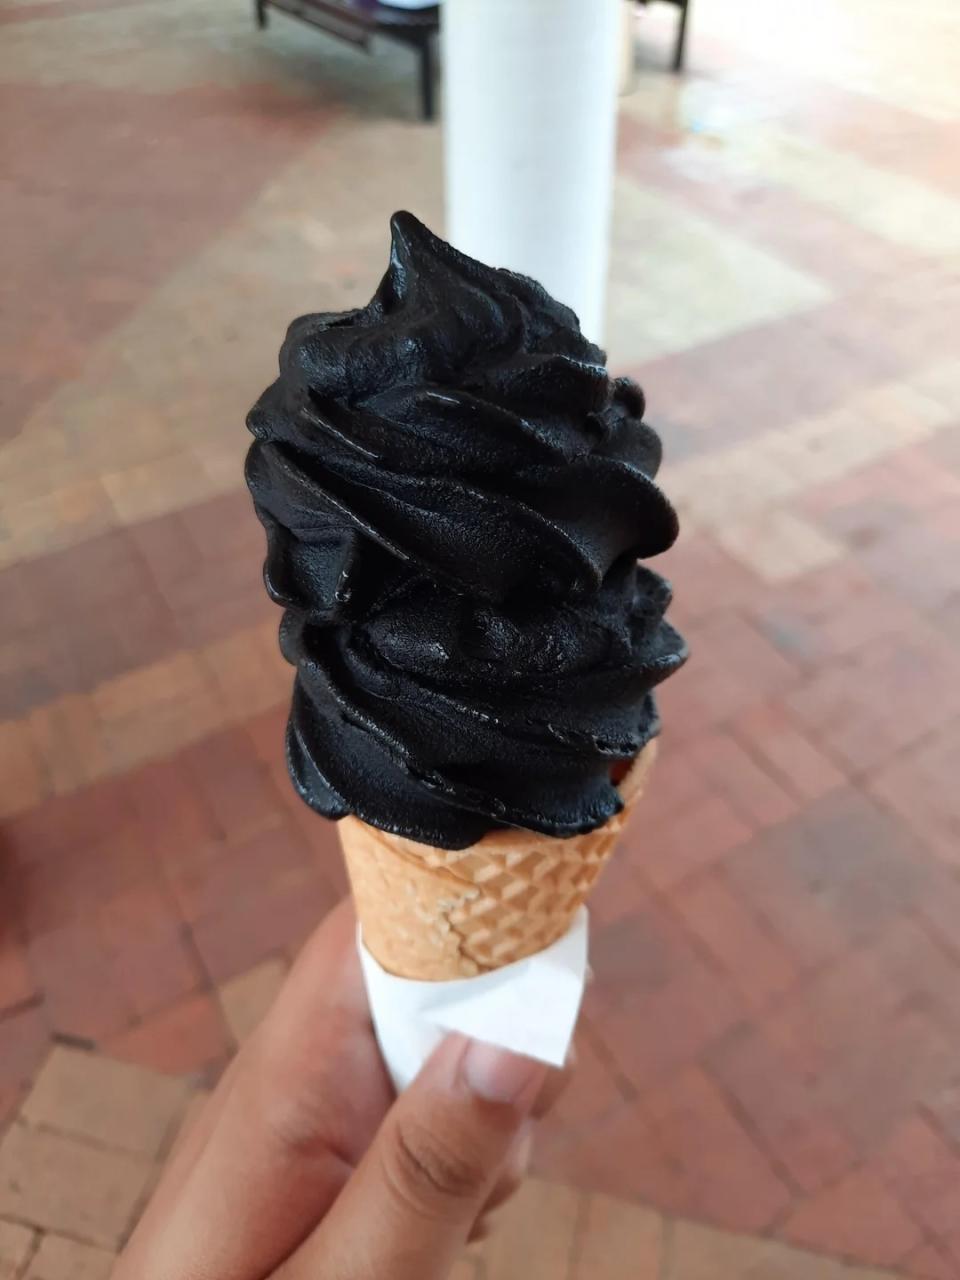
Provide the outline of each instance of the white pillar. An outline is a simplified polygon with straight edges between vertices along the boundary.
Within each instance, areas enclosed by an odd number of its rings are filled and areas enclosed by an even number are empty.
[[[584,333],[602,342],[613,180],[622,0],[443,0],[445,150],[448,236],[459,249],[491,265],[508,267],[534,277],[578,313]]]

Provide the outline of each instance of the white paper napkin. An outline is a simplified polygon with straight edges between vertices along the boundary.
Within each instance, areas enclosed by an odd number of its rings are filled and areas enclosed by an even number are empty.
[[[487,974],[463,980],[428,982],[399,978],[385,971],[365,948],[358,929],[358,945],[374,1026],[386,1065],[398,1091],[406,1088],[445,1033],[458,1032],[559,1067],[564,1063],[572,1039],[583,994],[587,968],[588,912],[581,907],[568,933],[546,950]]]

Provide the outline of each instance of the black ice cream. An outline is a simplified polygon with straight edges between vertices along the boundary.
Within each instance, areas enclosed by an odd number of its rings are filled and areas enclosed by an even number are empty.
[[[682,639],[663,617],[671,596],[666,582],[637,561],[667,550],[677,535],[677,516],[654,482],[661,455],[659,437],[642,420],[645,400],[636,383],[607,376],[604,353],[581,334],[575,315],[531,279],[473,261],[439,239],[407,212],[393,216],[390,265],[371,303],[360,310],[304,316],[292,323],[280,352],[280,374],[251,411],[247,481],[267,536],[266,586],[284,611],[280,646],[297,671],[286,745],[291,778],[306,803],[328,818],[354,814],[372,826],[441,848],[462,849],[495,828],[515,826],[559,837],[593,830],[622,808],[610,766],[635,756],[660,729],[652,689],[686,658]]]

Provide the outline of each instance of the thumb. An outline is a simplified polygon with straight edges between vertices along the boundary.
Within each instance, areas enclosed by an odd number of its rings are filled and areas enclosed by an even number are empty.
[[[485,1044],[451,1035],[441,1044],[409,1089],[394,1103],[365,1157],[326,1218],[281,1270],[282,1280],[311,1280],[320,1275],[336,1280],[443,1280],[449,1273],[515,1144],[525,1136],[528,1119],[549,1071],[544,1065]]]

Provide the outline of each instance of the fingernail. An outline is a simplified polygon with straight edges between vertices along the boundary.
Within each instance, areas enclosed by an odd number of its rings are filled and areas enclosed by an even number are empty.
[[[512,1104],[517,1107],[532,1106],[548,1069],[537,1061],[479,1041],[470,1041],[461,1063],[461,1075],[470,1091],[487,1101]]]

